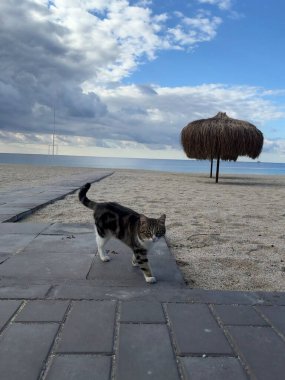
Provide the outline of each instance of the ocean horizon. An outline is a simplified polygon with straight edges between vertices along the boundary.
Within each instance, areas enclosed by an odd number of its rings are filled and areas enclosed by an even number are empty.
[[[210,169],[210,161],[206,160],[193,160],[187,159],[183,160],[171,159],[157,159],[135,158],[102,157],[86,156],[49,155],[45,154],[29,154],[7,153],[0,153],[0,163],[5,164],[28,164],[42,166],[88,167],[93,168],[148,170],[177,173],[209,173]],[[275,163],[255,161],[250,162],[240,161],[232,162],[220,161],[220,177],[224,174],[263,175],[285,175],[285,163]],[[213,175],[215,172],[215,164],[214,162]]]

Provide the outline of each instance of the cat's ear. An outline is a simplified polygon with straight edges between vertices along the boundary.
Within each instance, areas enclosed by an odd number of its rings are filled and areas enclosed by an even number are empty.
[[[148,219],[145,215],[141,214],[140,217],[140,224],[143,225],[147,224]]]
[[[158,219],[160,223],[165,224],[166,216],[165,214],[162,214],[159,219]]]

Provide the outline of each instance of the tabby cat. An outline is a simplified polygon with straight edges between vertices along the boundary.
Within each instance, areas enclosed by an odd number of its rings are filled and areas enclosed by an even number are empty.
[[[132,262],[132,266],[139,266],[143,273],[147,283],[152,283],[156,282],[156,278],[152,274],[148,261],[147,254],[153,243],[161,237],[165,235],[165,222],[166,216],[164,213],[159,219],[149,218],[117,203],[111,202],[98,203],[88,199],[86,195],[91,186],[88,182],[79,190],[79,199],[82,204],[91,209],[94,210],[95,232],[99,255],[103,262],[107,262],[111,259],[104,251],[104,246],[110,238],[115,237],[123,242],[132,249],[133,253]]]

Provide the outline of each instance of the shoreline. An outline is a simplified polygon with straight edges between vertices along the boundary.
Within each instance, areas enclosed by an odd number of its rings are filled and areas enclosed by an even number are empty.
[[[113,157],[77,156],[52,155],[26,154],[0,153],[0,164],[8,164],[31,165],[47,167],[76,168],[104,169],[117,170],[144,170],[167,173],[202,173],[209,176],[210,168],[210,160],[176,159],[133,158]],[[248,175],[285,176],[285,163],[280,163],[260,162],[252,160],[253,161],[238,161],[234,162],[220,161],[220,176],[233,175]],[[213,170],[215,173],[215,160]]]
[[[203,173],[173,173],[116,169],[114,174],[91,187],[89,197],[98,201],[115,201],[151,217],[159,217],[162,213],[166,213],[167,242],[186,280],[191,287],[207,289],[234,290],[250,290],[285,291],[285,259],[284,250],[285,240],[284,223],[285,219],[284,200],[285,176],[235,175],[221,176],[219,185]],[[4,188],[20,188],[25,185],[32,186],[52,183],[53,178],[74,175],[83,171],[90,172],[91,168],[64,168],[52,167],[50,171],[45,167],[26,166],[24,171],[23,166],[15,165],[6,166],[0,165],[0,191]],[[92,213],[78,202],[77,193],[44,208],[27,218],[22,222],[53,222],[78,223],[82,222],[93,223]]]

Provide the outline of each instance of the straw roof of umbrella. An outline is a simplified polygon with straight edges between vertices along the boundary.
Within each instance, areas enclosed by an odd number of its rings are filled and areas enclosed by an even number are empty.
[[[217,115],[211,118],[197,120],[190,123],[182,129],[181,136],[181,142],[184,150],[188,158],[205,159],[214,159],[221,160],[236,161],[239,156],[247,156],[254,159],[258,157],[262,150],[263,144],[263,136],[262,132],[249,122],[231,118],[226,115],[226,113],[219,112]],[[218,178],[217,172],[216,183]]]

